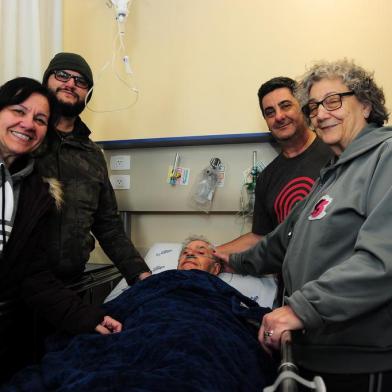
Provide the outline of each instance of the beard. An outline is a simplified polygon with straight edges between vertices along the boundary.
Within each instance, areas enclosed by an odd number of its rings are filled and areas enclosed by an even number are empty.
[[[56,102],[57,110],[62,116],[67,117],[75,117],[79,115],[83,111],[85,107],[85,103],[83,102],[78,102],[73,104],[64,102],[60,100],[57,99],[57,104]]]
[[[79,100],[75,103],[71,103],[62,101],[57,95],[57,92],[62,91],[59,89],[57,89],[55,94],[56,104],[56,110],[59,115],[66,117],[75,117],[79,115],[84,110],[85,106],[85,102],[80,100],[80,98],[73,90],[72,92],[78,99]]]

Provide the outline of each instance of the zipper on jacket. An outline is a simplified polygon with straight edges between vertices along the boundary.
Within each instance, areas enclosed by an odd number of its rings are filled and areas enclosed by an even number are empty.
[[[55,131],[60,141],[55,151],[56,159],[57,173],[58,179],[61,183],[62,177],[60,161],[60,152],[62,148],[65,139],[59,132]],[[63,214],[61,209],[57,212],[60,216],[58,228],[58,236],[59,240],[58,242],[59,250],[59,260],[62,260],[63,253],[62,242],[62,228]]]

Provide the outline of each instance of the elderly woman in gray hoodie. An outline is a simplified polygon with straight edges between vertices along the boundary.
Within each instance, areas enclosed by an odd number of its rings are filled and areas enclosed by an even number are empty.
[[[323,169],[309,196],[296,207],[286,221],[251,250],[222,258],[237,272],[256,275],[282,271],[286,292],[284,305],[264,317],[259,333],[259,340],[265,349],[271,351],[278,348],[283,331],[292,330],[294,357],[304,375],[322,374],[328,391],[392,391],[392,163],[392,128],[382,126],[388,119],[383,92],[376,84],[372,74],[348,60],[317,63],[303,76],[298,94],[303,108],[318,136],[331,147],[335,155],[333,162]]]

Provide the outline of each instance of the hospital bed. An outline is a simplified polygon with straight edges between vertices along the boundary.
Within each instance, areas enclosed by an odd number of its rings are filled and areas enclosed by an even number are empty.
[[[265,388],[264,392],[272,392],[276,391],[285,392],[294,392],[298,390],[298,383],[306,385],[310,390],[314,390],[318,392],[325,392],[321,378],[316,378],[311,382],[300,378],[297,374],[297,370],[291,356],[290,336],[287,332],[282,341],[281,363],[279,369],[279,374],[273,385]],[[275,279],[271,276],[267,276],[260,278],[224,273],[219,277],[227,283],[235,288],[243,294],[259,303],[263,307],[273,307],[277,290]],[[73,284],[72,287],[75,291],[88,293],[85,297],[88,302],[95,303],[101,301],[95,290],[106,285],[106,291],[110,288],[120,279],[120,275],[117,269],[111,265],[89,265],[80,281]],[[178,257],[181,249],[181,244],[177,243],[159,243],[153,245],[148,252],[145,258],[147,263],[154,274],[172,269],[176,269]],[[105,299],[106,302],[116,297],[128,288],[128,286],[123,278],[114,288]]]
[[[290,331],[286,331],[282,336],[281,355],[281,360],[278,372],[278,376],[274,384],[264,389],[264,392],[298,392],[298,384],[301,384],[308,388],[317,392],[325,392],[326,390],[322,378],[317,376],[311,381],[305,380],[297,374],[297,368],[292,358],[291,345],[291,336]],[[218,276],[224,281],[239,291],[243,294],[257,302],[262,307],[268,307],[273,308],[277,303],[277,286],[274,276],[266,276],[258,278],[254,277],[228,273],[222,273]],[[145,260],[153,274],[173,269],[176,269],[180,252],[182,247],[181,243],[156,243],[151,247],[146,255]],[[123,292],[129,287],[124,279],[122,279],[104,301],[107,302],[115,298]]]
[[[91,264],[87,266],[85,273],[80,281],[73,284],[71,288],[76,291],[86,293],[85,300],[91,303],[99,303],[102,299],[102,292],[96,292],[104,287],[106,294],[109,289],[113,288],[105,299],[105,302],[115,298],[129,287],[124,279],[119,280],[121,276],[116,268],[113,265]],[[278,372],[278,376],[272,386],[264,388],[264,392],[272,392],[276,391],[285,392],[294,392],[298,391],[298,383],[303,384],[311,390],[319,392],[325,392],[325,388],[321,378],[317,377],[311,381],[305,380],[298,376],[296,366],[291,355],[291,342],[290,333],[288,332],[283,335],[282,342],[281,361]],[[260,278],[224,273],[219,277],[227,283],[235,288],[243,294],[259,303],[263,307],[273,307],[277,291],[275,280],[272,276],[267,276]],[[177,243],[157,243],[152,246],[145,257],[147,263],[154,274],[172,269],[176,269],[178,257],[181,249],[181,244]],[[3,305],[0,310],[0,319],[2,311],[12,311],[13,305],[9,303]],[[113,289],[114,283],[119,282]]]
[[[255,306],[254,302],[214,276],[203,271],[187,271],[167,270],[136,284],[116,298],[104,305],[108,313],[123,323],[124,329],[122,333],[104,336],[97,334],[82,334],[74,337],[62,336],[53,337],[48,344],[48,352],[37,366],[22,370],[7,386],[6,392],[38,392],[67,389],[88,392],[92,390],[109,391],[129,391],[138,390],[170,392],[175,391],[245,391],[260,392],[263,386],[268,385],[276,378],[276,366],[257,344],[256,334],[257,330],[248,320],[259,321],[268,309]]]

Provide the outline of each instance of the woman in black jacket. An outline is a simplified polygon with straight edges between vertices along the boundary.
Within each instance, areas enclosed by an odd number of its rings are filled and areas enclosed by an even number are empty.
[[[31,316],[22,303],[34,308],[47,320],[61,330],[72,333],[81,333],[95,330],[102,334],[121,331],[121,324],[103,313],[100,308],[83,304],[77,295],[64,287],[60,281],[56,280],[46,267],[45,250],[45,219],[52,208],[61,208],[61,185],[54,179],[41,178],[34,169],[34,161],[29,154],[37,149],[44,139],[53,114],[53,99],[48,90],[35,80],[28,78],[16,78],[0,86],[0,283],[0,353],[2,360],[0,367],[0,382],[4,381],[19,367],[28,361],[31,342]],[[5,309],[10,303],[12,311]]]

